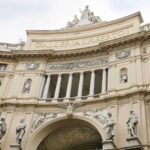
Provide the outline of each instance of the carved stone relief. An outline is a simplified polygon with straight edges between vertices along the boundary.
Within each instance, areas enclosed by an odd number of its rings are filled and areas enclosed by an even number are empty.
[[[119,52],[116,52],[115,55],[116,58],[119,59],[125,58],[131,55],[131,49],[127,50],[123,50]]]
[[[32,63],[26,63],[26,69],[29,70],[35,70],[39,68],[40,64],[38,63],[30,62]]]
[[[32,132],[40,126],[45,122],[53,119],[57,117],[57,114],[55,113],[36,113],[35,115],[34,113],[33,120],[31,131]]]
[[[48,64],[47,67],[48,70],[65,70],[74,69],[85,68],[89,68],[93,66],[96,66],[106,64],[108,63],[108,59],[107,58],[103,58],[101,59],[89,60],[74,62],[70,62],[62,64]]]

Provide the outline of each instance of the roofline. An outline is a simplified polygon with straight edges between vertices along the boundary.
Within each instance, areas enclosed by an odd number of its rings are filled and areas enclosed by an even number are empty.
[[[27,35],[30,34],[48,34],[63,33],[74,32],[79,31],[77,32],[91,29],[93,29],[101,27],[108,26],[112,24],[114,24],[120,22],[124,20],[127,20],[137,16],[139,17],[140,23],[143,23],[144,21],[140,11],[137,12],[124,17],[121,17],[121,18],[106,22],[102,23],[92,24],[78,27],[68,28],[61,29],[55,30],[26,30]]]

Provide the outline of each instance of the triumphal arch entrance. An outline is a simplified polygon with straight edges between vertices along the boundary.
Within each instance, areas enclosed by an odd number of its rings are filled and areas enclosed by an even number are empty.
[[[97,122],[94,121],[89,118],[86,118],[82,116],[76,115],[78,116],[70,117],[61,117],[55,121],[48,122],[44,125],[39,128],[34,134],[33,132],[33,136],[31,139],[29,146],[33,150],[54,150],[52,149],[59,150],[95,150],[102,149],[102,145],[103,139],[104,134],[102,130],[102,126]]]

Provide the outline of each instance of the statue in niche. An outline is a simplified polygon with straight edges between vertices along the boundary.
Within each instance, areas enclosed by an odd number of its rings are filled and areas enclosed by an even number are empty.
[[[114,140],[115,133],[114,132],[114,128],[115,124],[112,118],[112,114],[109,112],[108,111],[105,123],[104,128],[106,130],[107,136],[106,140]]]
[[[0,141],[5,134],[7,129],[7,125],[5,121],[5,118],[0,118]]]
[[[24,84],[23,91],[23,93],[29,93],[30,92],[31,84],[32,80],[31,79],[27,79]]]
[[[136,137],[137,135],[137,125],[139,121],[138,122],[138,117],[134,112],[133,110],[130,110],[130,115],[127,122],[128,132],[131,138],[132,137]]]
[[[25,125],[25,120],[23,119],[21,119],[20,122],[16,128],[16,140],[18,145],[21,145],[22,140],[25,133],[26,123]]]
[[[45,120],[55,118],[57,117],[57,114],[55,113],[49,114],[45,113],[41,113],[41,114],[34,122],[32,126],[31,132],[40,126]]]
[[[121,80],[120,78],[121,82],[122,83],[127,83],[128,82],[128,78],[127,74],[121,74],[121,78],[120,76]]]

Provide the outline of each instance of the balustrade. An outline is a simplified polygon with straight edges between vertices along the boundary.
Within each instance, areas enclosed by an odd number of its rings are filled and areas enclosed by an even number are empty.
[[[90,85],[90,86],[86,88],[84,88],[84,90],[87,90],[88,88],[88,95],[85,95],[83,96],[83,84],[85,76],[84,72],[82,72],[80,73],[80,77],[78,79],[78,83],[79,81],[78,87],[76,87],[73,85],[72,85],[74,77],[76,77],[72,74],[74,73],[70,73],[67,81],[67,86],[65,88],[63,95],[65,95],[65,97],[61,98],[59,97],[60,91],[60,87],[64,85],[61,85],[62,81],[63,81],[62,74],[59,74],[57,78],[56,83],[55,82],[56,88],[54,90],[53,95],[55,96],[51,97],[47,97],[51,94],[48,93],[52,92],[50,90],[51,79],[51,75],[47,75],[47,76],[43,92],[42,99],[50,100],[55,101],[62,101],[77,100],[75,99],[81,100],[85,100],[89,98],[91,99],[94,98],[100,97],[101,94],[105,94],[107,90],[107,71],[105,67],[102,72],[102,69],[99,74],[97,74],[101,76],[99,80],[97,80],[101,82],[99,84],[96,79],[96,70],[92,70],[91,72],[90,81],[88,78]],[[71,98],[71,94],[72,88],[78,88],[78,90],[76,94],[76,96],[72,97]],[[97,87],[102,90],[97,93],[95,91],[95,90]],[[101,86],[101,88],[98,87]]]

